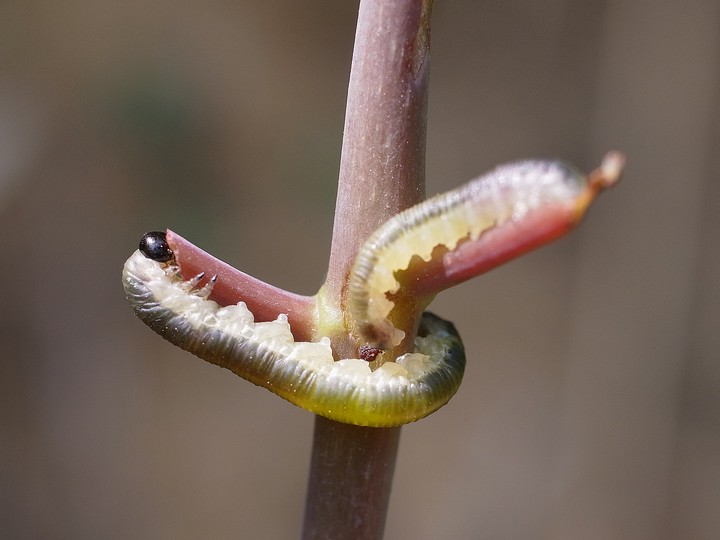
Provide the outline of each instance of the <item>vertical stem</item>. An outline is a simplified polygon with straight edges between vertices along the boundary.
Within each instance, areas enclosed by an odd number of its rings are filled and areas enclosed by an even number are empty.
[[[316,415],[313,447],[303,533],[303,539],[382,539],[385,524],[400,433],[400,428],[370,428],[341,423]]]
[[[325,289],[326,301],[341,313],[348,273],[360,245],[378,226],[400,211],[424,199],[424,170],[431,0],[361,0],[348,95],[337,201],[329,268]],[[303,535],[303,540],[344,538],[363,539],[380,539],[383,534],[401,428],[368,428],[338,423],[321,417],[316,417]],[[349,357],[357,347],[348,336],[332,336],[336,353]]]
[[[349,270],[360,245],[377,227],[402,210],[423,200],[425,195],[424,174],[426,117],[429,58],[429,20],[431,0],[363,0],[360,5],[357,31],[350,78],[331,254],[326,284],[329,296],[337,300],[341,299]]]

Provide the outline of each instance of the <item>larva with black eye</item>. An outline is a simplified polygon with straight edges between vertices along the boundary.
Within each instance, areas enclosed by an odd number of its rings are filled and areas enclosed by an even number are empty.
[[[413,351],[392,360],[385,351],[400,343],[405,335],[387,320],[396,302],[411,299],[406,305],[422,306],[440,289],[464,280],[565,233],[578,222],[597,193],[618,181],[624,159],[618,154],[608,154],[601,168],[585,177],[566,164],[552,161],[530,161],[503,166],[472,182],[402,212],[380,227],[361,247],[349,279],[347,309],[349,327],[361,344],[358,359],[334,360],[328,337],[315,342],[295,342],[285,314],[272,321],[258,323],[243,302],[223,308],[207,298],[216,278],[198,289],[204,275],[183,282],[164,233],[148,233],[124,267],[123,281],[127,297],[139,318],[174,344],[210,362],[223,367],[305,409],[337,421],[373,427],[393,426],[418,420],[443,406],[459,388],[465,365],[464,349],[453,325],[429,313],[422,314]]]
[[[270,322],[256,322],[244,303],[223,307],[208,299],[206,288],[197,289],[200,280],[183,281],[178,272],[138,250],[126,261],[123,272],[123,282],[128,300],[140,319],[167,340],[207,361],[225,368],[307,410],[338,421],[366,426],[381,427],[399,425],[417,420],[435,411],[449,400],[459,387],[465,366],[464,348],[452,324],[430,314],[423,315],[415,350],[373,371],[366,359],[333,360],[330,339],[324,338],[317,342],[295,342],[285,314]]]
[[[405,294],[430,297],[441,289],[465,280],[565,233],[578,222],[597,193],[618,181],[624,159],[619,153],[610,153],[606,157],[601,168],[586,177],[572,167],[560,161],[525,161],[502,166],[456,189],[429,199],[396,215],[373,233],[362,246],[350,274],[348,289],[348,325],[360,341],[382,349],[390,349],[401,342],[405,334],[388,320],[398,295]]]

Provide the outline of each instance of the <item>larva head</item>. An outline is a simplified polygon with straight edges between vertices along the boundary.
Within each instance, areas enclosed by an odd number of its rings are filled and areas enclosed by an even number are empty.
[[[156,231],[152,231],[144,234],[141,239],[139,245],[139,249],[144,256],[152,260],[163,263],[169,262],[174,259],[174,254],[167,241],[165,232]]]

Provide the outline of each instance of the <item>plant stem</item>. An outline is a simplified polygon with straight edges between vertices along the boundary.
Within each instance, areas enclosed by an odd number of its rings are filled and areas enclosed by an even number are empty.
[[[331,539],[338,538],[371,539],[382,538],[385,524],[400,433],[400,428],[371,428],[342,423],[316,416],[304,528],[303,539]]]
[[[349,87],[332,245],[326,286],[331,297],[339,301],[342,297],[349,269],[362,242],[379,226],[400,211],[425,199],[424,167],[429,54],[429,20],[431,0],[363,0],[360,4],[358,23]]]
[[[325,292],[326,300],[340,313],[350,268],[360,245],[378,226],[400,211],[425,199],[424,170],[431,0],[361,0],[349,87],[332,246]],[[401,428],[368,428],[338,423],[321,417],[316,417],[303,535],[304,540],[330,538],[379,539],[383,534]],[[335,353],[348,358],[355,355],[357,344],[349,335],[332,337]]]

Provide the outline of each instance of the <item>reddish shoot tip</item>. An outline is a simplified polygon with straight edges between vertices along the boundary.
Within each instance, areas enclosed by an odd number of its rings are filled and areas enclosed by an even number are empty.
[[[589,174],[590,186],[596,191],[600,191],[614,186],[621,178],[626,159],[624,154],[618,151],[612,151],[607,153],[603,159],[600,167]]]

